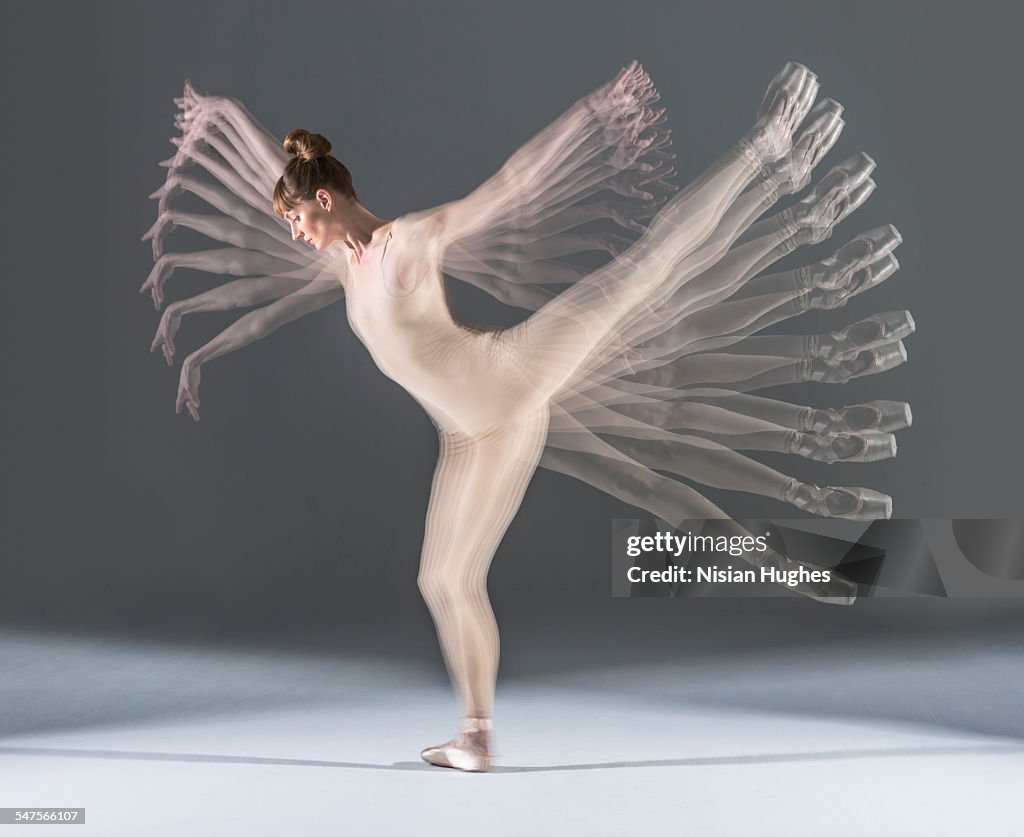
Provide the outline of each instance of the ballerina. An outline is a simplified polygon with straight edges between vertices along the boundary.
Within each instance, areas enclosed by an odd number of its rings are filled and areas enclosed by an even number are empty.
[[[462,200],[387,220],[360,202],[351,175],[323,136],[297,128],[280,144],[236,100],[199,96],[187,82],[177,125],[184,131],[161,190],[158,220],[148,233],[157,263],[142,289],[161,308],[166,281],[179,266],[244,277],[167,307],[151,347],[173,363],[175,334],[185,313],[272,303],[243,317],[183,361],[176,406],[199,421],[201,367],[211,359],[250,343],[298,317],[345,298],[348,321],[378,367],[419,401],[437,428],[440,448],[426,519],[418,583],[434,622],[449,675],[466,711],[457,737],[420,753],[430,764],[483,772],[493,764],[493,706],[499,654],[498,630],[485,588],[490,563],[538,464],[577,477],[679,526],[708,519],[727,534],[751,534],[696,490],[657,469],[716,487],[759,493],[821,515],[866,519],[891,515],[891,498],[872,489],[823,487],[800,482],[739,452],[743,450],[782,451],[825,462],[875,460],[896,455],[894,432],[910,424],[909,404],[886,400],[822,411],[751,394],[761,388],[802,381],[837,383],[884,371],[907,360],[902,340],[915,329],[909,312],[886,312],[829,334],[794,337],[757,334],[770,325],[814,308],[836,308],[892,275],[900,236],[892,226],[863,233],[832,256],[794,271],[764,275],[763,270],[801,245],[821,242],[871,194],[873,161],[864,154],[844,160],[789,209],[767,215],[779,198],[802,191],[842,130],[841,107],[828,98],[815,106],[818,79],[802,65],[790,63],[772,80],[751,130],[685,190],[671,196],[670,140],[651,80],[635,61],[518,150],[492,178]],[[446,303],[443,274],[472,284],[532,314],[512,328],[483,330],[455,322]],[[230,246],[200,253],[163,253],[164,237],[178,225],[194,229]],[[797,591],[829,602],[852,603],[857,585],[835,574],[830,582],[800,584]],[[191,190],[221,214],[198,215],[169,208],[170,197]],[[595,249],[613,257],[597,271],[577,266],[563,257]],[[801,565],[772,549],[749,560],[787,570]],[[610,219],[622,232],[592,232],[587,224]],[[197,163],[221,185],[182,173]]]

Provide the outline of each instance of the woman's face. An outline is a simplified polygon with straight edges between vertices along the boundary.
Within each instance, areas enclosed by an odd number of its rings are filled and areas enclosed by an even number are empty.
[[[284,217],[289,223],[293,240],[307,242],[317,250],[322,250],[339,237],[331,212],[324,206],[319,193],[317,198],[302,203],[286,212]],[[331,205],[328,197],[327,204]]]

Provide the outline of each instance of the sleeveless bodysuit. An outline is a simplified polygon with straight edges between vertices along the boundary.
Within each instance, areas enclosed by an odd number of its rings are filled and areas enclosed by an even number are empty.
[[[348,322],[382,372],[405,389],[424,407],[439,430],[475,437],[513,422],[544,405],[544,393],[527,375],[517,349],[521,329],[482,331],[461,326],[454,321],[447,305],[439,260],[430,253],[431,244],[424,242],[427,253],[416,252],[416,280],[396,275],[406,265],[387,247],[403,232],[401,218],[394,222],[380,257],[370,257],[365,264],[350,263],[344,280]]]

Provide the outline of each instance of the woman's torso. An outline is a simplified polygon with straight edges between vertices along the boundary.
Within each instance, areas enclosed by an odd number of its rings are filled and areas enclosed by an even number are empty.
[[[345,285],[347,320],[383,373],[398,383],[419,401],[440,429],[474,435],[510,422],[523,410],[536,406],[537,396],[521,368],[510,331],[481,332],[460,326],[452,318],[446,300],[437,238],[403,216],[392,223],[389,231],[363,252],[359,262],[350,259]]]

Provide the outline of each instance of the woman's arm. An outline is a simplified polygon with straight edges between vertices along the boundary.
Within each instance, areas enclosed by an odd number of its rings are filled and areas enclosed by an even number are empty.
[[[654,157],[669,156],[660,150],[671,144],[668,131],[654,127],[663,122],[663,113],[647,106],[660,98],[645,70],[634,62],[614,79],[584,97],[516,151],[497,173],[467,196],[424,213],[432,221],[443,244],[465,239],[482,232],[493,235],[493,229],[502,225],[529,226],[547,215],[544,210],[566,210],[579,200],[610,185],[618,176],[651,172],[656,166],[640,159],[646,155]],[[631,182],[618,184],[620,196],[651,199],[651,195],[636,188]]]
[[[343,296],[343,286],[335,279],[324,278],[310,281],[306,286],[271,304],[245,315],[206,344],[187,357],[183,363],[176,406],[176,411],[180,413],[183,406],[187,408],[194,419],[198,421],[200,369],[203,364],[215,358],[234,351],[268,335],[289,322],[340,300]]]
[[[307,285],[311,281],[298,275],[288,276],[283,274],[278,276],[256,277],[236,280],[192,297],[169,304],[163,314],[151,347],[151,352],[161,349],[168,365],[172,365],[175,350],[174,338],[180,327],[182,317],[187,314],[249,307],[287,295]]]
[[[190,82],[186,81],[183,96],[175,101],[182,111],[178,118],[178,127],[186,133],[196,119],[207,118],[219,127],[227,124],[232,129],[233,136],[225,132],[227,138],[255,172],[276,179],[288,161],[288,155],[283,148],[283,143],[257,121],[240,100],[229,97],[213,96],[204,96],[197,93]]]

